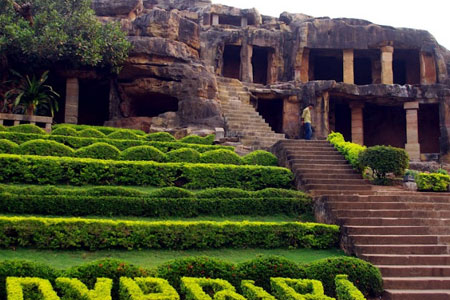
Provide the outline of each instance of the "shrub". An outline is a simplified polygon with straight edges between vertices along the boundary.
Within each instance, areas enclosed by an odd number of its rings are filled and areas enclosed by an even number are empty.
[[[121,277],[120,280],[119,289],[120,299],[139,300],[179,300],[180,298],[176,291],[166,280],[158,278],[146,277],[138,277],[133,279],[124,277]]]
[[[56,286],[60,291],[63,296],[61,299],[64,300],[82,299],[91,300],[112,300],[111,293],[113,283],[111,279],[107,278],[97,278],[94,288],[90,291],[87,286],[78,279],[74,278],[67,278],[61,277],[56,279]]]
[[[419,191],[425,191],[444,192],[448,190],[448,186],[450,182],[450,176],[438,173],[420,173],[414,177],[417,184],[417,187]]]
[[[78,133],[74,128],[65,126],[60,126],[62,127],[57,127],[56,129],[52,130],[51,135],[55,135],[70,136],[78,136]]]
[[[254,165],[273,166],[277,166],[278,164],[278,160],[276,156],[269,152],[261,150],[256,150],[246,155],[242,158],[244,163],[245,164]]]
[[[78,132],[78,136],[81,137],[98,138],[105,138],[106,136],[105,134],[100,131],[96,129],[91,128],[88,128],[81,130]]]
[[[335,290],[336,290],[334,278],[340,274],[345,274],[349,276],[349,280],[355,283],[357,288],[365,295],[376,296],[380,295],[383,291],[382,279],[380,271],[376,267],[371,264],[359,259],[351,257],[337,257],[318,260],[306,266],[306,273],[308,278],[315,279],[321,281],[324,286],[326,294],[334,297],[336,295]]]
[[[257,191],[254,192],[254,193],[256,197],[271,198],[309,198],[310,200],[310,196],[301,191],[284,189],[278,188],[267,188]]]
[[[366,299],[362,293],[353,285],[353,283],[348,280],[348,275],[337,275],[335,278],[335,282],[337,299],[340,300],[366,300]]]
[[[170,162],[181,162],[196,163],[200,162],[200,154],[197,150],[188,148],[180,148],[182,149],[173,150],[167,153],[167,160]]]
[[[7,131],[7,127],[4,126],[0,124],[0,131]]]
[[[113,146],[106,143],[98,142],[100,143],[95,143],[89,146],[83,147],[75,151],[75,155],[76,157],[87,158],[102,159],[107,160],[113,160],[118,158],[120,154],[120,150]]]
[[[241,165],[242,163],[242,159],[239,155],[232,151],[219,149],[220,150],[215,150],[204,152],[201,156],[201,162],[205,163],[218,164],[228,164]]]
[[[409,158],[407,153],[404,149],[396,148],[389,146],[375,146],[371,147],[360,153],[359,157],[359,161],[361,165],[365,167],[369,167],[373,170],[374,174],[378,180],[385,181],[387,173],[393,173],[399,176],[404,174],[405,170],[409,164]]]
[[[146,140],[151,141],[170,142],[175,142],[176,140],[176,138],[174,136],[167,132],[154,132],[156,133],[151,133],[146,136]]]
[[[114,139],[133,140],[139,140],[140,138],[139,136],[132,132],[125,130],[118,130],[107,135],[107,138]]]
[[[168,187],[164,188],[160,188],[150,192],[149,197],[160,198],[190,198],[194,197],[194,194],[188,190],[176,187]]]
[[[199,198],[225,199],[240,198],[245,198],[250,197],[250,193],[251,192],[236,188],[210,188],[212,189],[207,189],[199,191],[196,195]]]
[[[141,130],[133,129],[127,129],[112,127],[104,126],[84,125],[72,124],[68,124],[62,123],[64,124],[56,124],[51,127],[54,129],[56,129],[60,127],[70,127],[78,131],[89,128],[90,129],[95,129],[107,135],[113,132],[120,130],[124,130],[132,132],[140,136],[144,136],[145,132]]]
[[[22,277],[7,277],[6,282],[7,300],[22,300],[26,299],[49,300],[60,300],[60,299],[54,290],[49,280],[45,279],[38,278]]]
[[[21,154],[28,155],[51,156],[70,157],[74,155],[74,150],[66,145],[54,141],[38,139],[37,140],[33,140],[26,142],[22,144],[17,148],[16,153]]]
[[[70,278],[76,278],[86,285],[88,289],[93,289],[98,278],[108,278],[113,280],[112,294],[113,299],[118,299],[119,291],[119,281],[120,277],[145,277],[150,275],[149,271],[131,264],[115,259],[103,259],[70,268],[64,271],[64,276]]]
[[[181,258],[169,261],[157,267],[157,276],[168,280],[171,285],[180,291],[180,283],[182,277],[197,277],[220,278],[228,281],[234,284],[238,284],[237,272],[236,272],[234,264],[226,261],[209,257],[202,256],[198,257],[189,257]]]
[[[258,258],[238,264],[238,271],[241,278],[249,279],[254,281],[256,285],[261,287],[266,290],[270,290],[270,278],[273,277],[302,278],[306,277],[304,268],[284,258],[275,256],[270,256],[268,257],[262,257]]]
[[[127,149],[123,151],[122,152],[119,157],[121,160],[138,161],[152,161],[163,162],[167,160],[167,158],[165,154],[156,148],[152,146],[135,146],[137,147],[132,147]]]
[[[214,141],[215,137],[216,136],[212,134],[205,137],[201,137],[197,135],[190,135],[178,140],[183,143],[195,144],[212,145]]]
[[[181,280],[181,290],[185,295],[185,300],[213,300],[212,296],[214,296],[214,299],[221,300],[246,300],[244,298],[235,292],[235,288],[228,281],[221,279],[202,278],[182,277]],[[209,296],[205,291],[206,289],[209,293]]]
[[[11,154],[16,152],[18,147],[19,146],[15,143],[5,139],[0,139],[0,153],[7,153]]]
[[[91,196],[112,196],[133,197],[138,197],[143,196],[146,194],[136,189],[117,186],[100,186],[98,187],[91,187],[85,190],[85,194]]]
[[[270,278],[273,293],[278,299],[289,300],[301,300],[305,299],[318,300],[334,300],[334,298],[331,298],[324,295],[324,290],[321,282],[316,280],[302,279],[278,278]],[[303,297],[304,294],[308,294],[308,298]]]
[[[275,297],[271,295],[262,288],[261,287],[255,286],[255,282],[251,280],[243,280],[241,283],[241,288],[244,296],[249,300],[276,300],[276,298]]]
[[[358,144],[349,142],[345,142],[343,135],[341,133],[333,132],[326,139],[342,154],[343,154],[347,161],[351,164],[353,168],[359,171],[363,171],[363,166],[361,166],[359,159],[360,153],[364,151],[366,147]]]
[[[19,133],[38,134],[45,135],[48,133],[47,132],[41,128],[33,124],[23,124],[19,125],[8,127],[8,131],[10,132]]]

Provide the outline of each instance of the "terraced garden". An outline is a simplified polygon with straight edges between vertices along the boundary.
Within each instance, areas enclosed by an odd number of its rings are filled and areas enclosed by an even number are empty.
[[[314,223],[311,197],[292,188],[292,171],[277,166],[277,158],[268,152],[256,151],[242,157],[235,154],[232,147],[212,145],[215,137],[189,136],[179,140],[166,133],[146,134],[140,131],[99,127],[59,125],[49,134],[33,125],[20,125],[0,130],[0,187],[0,259],[29,259],[35,263],[6,260],[0,263],[0,291],[5,298],[5,277],[24,276],[48,279],[58,293],[70,295],[85,283],[92,290],[97,277],[112,278],[112,283],[96,281],[107,290],[112,290],[112,299],[176,299],[178,293],[185,299],[272,299],[256,287],[262,287],[280,299],[303,299],[301,294],[311,294],[312,299],[330,299],[321,292],[322,284],[327,295],[341,299],[362,299],[343,296],[355,294],[352,288],[353,284],[366,295],[378,295],[382,290],[380,272],[369,264],[354,258],[345,257],[338,248],[339,226]],[[37,299],[55,299],[42,297],[38,289],[53,289],[36,279],[24,281],[12,278],[7,283],[9,289],[22,289]],[[232,285],[219,281],[182,280],[183,276],[225,279]],[[126,281],[119,277],[161,277],[169,282],[152,279]],[[79,278],[83,283],[55,279],[60,276]],[[172,294],[166,298],[145,297],[158,292]],[[62,298],[67,299],[110,299],[99,292],[99,298]],[[284,277],[298,280],[274,280],[270,277]],[[210,298],[200,298],[198,287]],[[350,278],[335,277],[339,274],[347,274]],[[247,298],[231,293],[236,290]],[[170,285],[176,289],[169,293]]]

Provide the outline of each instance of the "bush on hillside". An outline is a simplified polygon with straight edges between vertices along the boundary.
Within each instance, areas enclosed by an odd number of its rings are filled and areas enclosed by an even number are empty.
[[[151,198],[153,197],[156,198],[190,198],[194,197],[194,193],[193,193],[188,190],[176,187],[165,187],[167,188],[162,188],[151,191],[148,196]]]
[[[269,152],[262,150],[256,150],[246,155],[242,158],[244,163],[244,164],[253,165],[273,166],[277,166],[278,164],[278,160],[276,156]]]
[[[135,146],[137,147],[132,147],[125,150],[120,154],[119,159],[123,160],[136,161],[150,161],[163,162],[167,161],[167,155],[162,152],[156,148],[152,146]]]
[[[348,280],[348,275],[344,275],[342,274],[336,276],[335,279],[336,291],[337,299],[342,300],[366,300],[366,299],[362,293],[356,288],[352,282]]]
[[[179,140],[180,142],[192,144],[197,144],[212,145],[214,141],[215,137],[216,136],[212,134],[205,137],[201,137],[197,135],[190,135],[183,138]]]
[[[172,142],[176,142],[176,138],[174,136],[167,132],[154,132],[156,133],[151,133],[146,136],[146,140],[151,141]]]
[[[9,127],[8,128],[7,130],[10,132],[20,133],[39,134],[45,135],[47,132],[41,128],[33,124],[20,124],[22,125],[17,125]]]
[[[415,180],[417,184],[417,187],[419,191],[424,191],[443,192],[447,191],[450,181],[450,176],[445,174],[435,173],[420,173],[415,176]]]
[[[107,135],[107,138],[114,139],[133,140],[139,140],[140,138],[138,135],[130,131],[126,130],[118,130],[116,131],[111,133]]]
[[[70,157],[74,155],[74,150],[66,145],[50,140],[36,139],[23,143],[17,148],[16,153],[19,154],[28,155],[51,156]]]
[[[70,136],[78,136],[78,133],[74,128],[66,126],[62,126],[60,127],[55,128],[57,129],[52,130],[51,135],[55,135]]]
[[[75,151],[75,155],[76,157],[85,158],[89,158],[109,160],[113,160],[118,158],[120,154],[120,150],[113,146],[106,143],[98,142],[100,143],[95,143],[89,146],[83,147]]]
[[[186,148],[180,148],[182,149],[173,150],[167,153],[167,160],[170,162],[180,162],[197,163],[200,161],[200,157],[201,157],[200,153],[194,149]]]
[[[5,153],[10,154],[15,153],[18,147],[19,146],[15,143],[5,139],[0,139],[0,154]]]
[[[242,163],[242,159],[239,155],[232,151],[228,150],[224,150],[220,149],[221,150],[215,150],[209,151],[202,153],[200,158],[201,162],[205,163],[216,164],[226,164],[241,165]]]
[[[98,130],[93,128],[86,128],[79,131],[78,130],[78,135],[79,137],[92,138],[105,138],[106,136],[105,134]]]

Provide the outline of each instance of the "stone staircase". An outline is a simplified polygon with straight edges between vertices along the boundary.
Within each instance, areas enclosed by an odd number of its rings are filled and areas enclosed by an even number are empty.
[[[325,141],[281,141],[271,148],[284,165],[291,168],[295,174],[297,186],[311,192],[315,197],[315,212],[319,222],[339,224],[342,231],[341,246],[348,254],[353,254],[374,264],[380,269],[383,276],[385,292],[382,299],[389,300],[437,300],[450,299],[450,194],[408,192],[400,189],[390,188],[378,190],[368,184],[342,160],[342,156]]]
[[[219,97],[223,114],[226,122],[226,136],[233,137],[239,137],[241,142],[246,146],[256,149],[267,149],[280,140],[285,139],[285,135],[274,132],[269,125],[255,109],[250,103],[250,95],[239,80],[222,77],[216,77],[219,90]]]

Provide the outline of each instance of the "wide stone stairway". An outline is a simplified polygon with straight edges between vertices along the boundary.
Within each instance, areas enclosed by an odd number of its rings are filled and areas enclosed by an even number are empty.
[[[219,89],[219,97],[221,104],[222,111],[224,115],[226,123],[226,136],[233,137],[239,137],[241,142],[246,146],[256,149],[264,149],[268,148],[280,140],[285,139],[285,135],[274,132],[269,125],[250,103],[250,95],[239,80],[221,77],[217,77],[217,81]]]
[[[383,277],[385,292],[383,300],[419,300],[450,299],[450,193],[430,193],[408,192],[398,188],[389,187],[383,188],[371,186],[356,173],[341,155],[326,141],[285,140],[277,143],[271,148],[283,164],[294,172],[297,186],[312,193],[315,198],[315,212],[319,222],[339,224],[342,231],[341,246],[348,254],[353,254],[374,264],[380,269]]]

